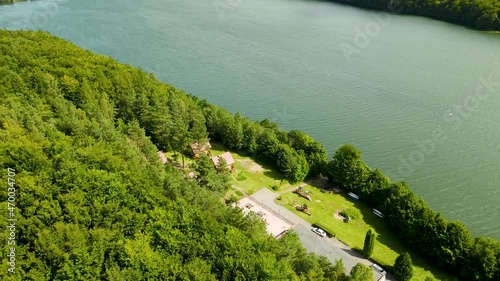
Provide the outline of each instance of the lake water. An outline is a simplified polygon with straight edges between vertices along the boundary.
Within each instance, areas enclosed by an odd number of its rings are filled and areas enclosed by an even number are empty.
[[[331,156],[341,144],[350,143],[358,147],[369,165],[380,169],[394,180],[406,179],[413,190],[447,218],[464,221],[473,234],[500,238],[500,40],[500,35],[469,30],[465,28],[423,18],[383,14],[329,3],[301,0],[147,0],[138,2],[130,0],[87,1],[65,0],[49,0],[18,3],[0,7],[0,28],[15,29],[42,29],[69,40],[86,49],[109,56],[156,74],[162,81],[173,84],[186,91],[254,119],[268,118],[277,122],[283,129],[301,129],[325,144]]]

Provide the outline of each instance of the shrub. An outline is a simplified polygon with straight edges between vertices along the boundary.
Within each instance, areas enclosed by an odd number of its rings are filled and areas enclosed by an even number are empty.
[[[370,229],[366,234],[364,244],[363,250],[363,254],[366,258],[370,258],[373,254],[374,249],[375,235]]]
[[[279,190],[279,186],[277,185],[273,185],[271,186],[272,190],[276,191]]]
[[[247,175],[243,172],[242,172],[238,173],[236,180],[237,179],[239,181],[243,181],[247,179]]]
[[[368,281],[374,279],[373,270],[368,267],[360,263],[358,263],[350,270],[351,276],[347,280],[357,281],[358,280]]]
[[[396,260],[393,268],[394,272],[394,276],[400,281],[408,281],[412,278],[413,274],[413,268],[412,261],[410,255],[406,252],[398,256]]]
[[[279,196],[275,199],[280,200],[282,200],[282,198],[283,197]]]
[[[238,197],[236,195],[232,194],[227,200],[226,198],[226,204],[229,205],[238,201]]]
[[[242,192],[238,190],[234,192],[236,193],[235,194],[238,196],[243,196],[244,195],[243,192]]]
[[[362,216],[359,210],[355,209],[345,209],[340,212],[340,215],[345,216],[343,217],[349,216],[349,218],[353,220],[357,220],[361,218]]]

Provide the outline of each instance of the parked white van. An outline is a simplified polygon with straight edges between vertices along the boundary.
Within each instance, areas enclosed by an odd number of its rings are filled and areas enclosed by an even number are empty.
[[[373,264],[372,267],[379,272],[384,275],[386,274],[385,270],[383,268],[376,264]]]

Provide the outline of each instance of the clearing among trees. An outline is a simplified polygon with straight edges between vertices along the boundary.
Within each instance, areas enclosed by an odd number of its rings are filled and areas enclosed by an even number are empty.
[[[248,171],[251,172],[264,172],[265,170],[262,166],[255,162],[251,160],[241,159],[236,159],[237,162]]]

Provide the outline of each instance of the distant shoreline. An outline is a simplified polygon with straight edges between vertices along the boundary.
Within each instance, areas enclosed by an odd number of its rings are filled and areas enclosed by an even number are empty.
[[[0,5],[13,4],[17,3],[18,2],[30,2],[33,0],[0,0]]]
[[[468,2],[464,0],[459,0],[453,3],[453,6],[448,6],[449,2],[439,2],[428,0],[424,1],[418,6],[411,6],[401,0],[384,0],[380,1],[360,0],[316,0],[314,1],[329,2],[365,9],[379,11],[385,11],[392,14],[405,15],[411,15],[424,17],[454,24],[482,31],[492,31],[496,33],[500,33],[500,20],[497,15],[500,11],[500,7],[496,7],[488,2],[482,3],[472,2]],[[478,10],[473,14],[467,12],[472,10]],[[463,10],[463,13],[457,13],[456,10]]]

